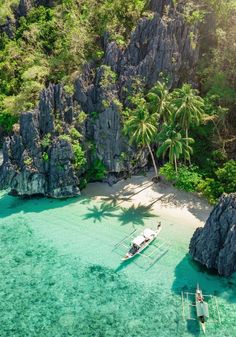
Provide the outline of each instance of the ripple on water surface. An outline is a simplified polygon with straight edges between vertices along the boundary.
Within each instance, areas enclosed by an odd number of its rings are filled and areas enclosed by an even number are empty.
[[[0,313],[1,337],[47,336],[54,337],[72,336],[85,337],[123,337],[140,336],[151,337],[198,336],[202,335],[197,322],[182,322],[182,315],[180,291],[184,288],[188,289],[199,281],[206,292],[214,291],[218,298],[223,325],[207,325],[207,336],[232,337],[236,336],[235,317],[236,302],[235,287],[235,279],[226,279],[211,275],[192,262],[186,254],[188,238],[191,233],[183,234],[176,240],[175,227],[166,220],[162,235],[171,241],[171,250],[151,268],[147,270],[140,258],[124,267],[120,266],[120,257],[113,249],[115,243],[132,230],[134,221],[139,231],[146,225],[153,224],[156,220],[149,211],[131,209],[129,214],[122,209],[112,209],[101,204],[85,200],[76,199],[72,201],[51,201],[46,199],[30,200],[22,200],[3,195],[1,202],[0,239],[0,286]]]

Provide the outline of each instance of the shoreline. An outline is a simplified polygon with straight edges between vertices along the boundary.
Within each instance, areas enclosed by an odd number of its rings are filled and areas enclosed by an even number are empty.
[[[172,220],[178,224],[184,224],[195,229],[204,225],[213,207],[204,199],[192,193],[179,190],[167,183],[162,182],[158,183],[152,182],[153,172],[149,171],[146,176],[140,175],[136,175],[124,180],[122,180],[111,186],[109,184],[102,182],[89,183],[85,189],[81,193],[82,196],[89,197],[96,201],[113,203],[117,206],[127,208],[132,207],[145,207],[162,218],[167,218]]]

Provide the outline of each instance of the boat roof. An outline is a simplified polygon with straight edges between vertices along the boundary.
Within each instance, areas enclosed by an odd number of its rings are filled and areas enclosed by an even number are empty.
[[[156,233],[152,230],[153,229],[147,228],[145,230],[144,228],[143,235],[144,237],[149,238]]]
[[[198,302],[196,303],[197,315],[198,317],[203,316],[209,317],[208,304],[205,302]]]
[[[141,235],[140,235],[135,238],[134,239],[132,242],[134,244],[138,246],[139,246],[145,241],[145,237]]]

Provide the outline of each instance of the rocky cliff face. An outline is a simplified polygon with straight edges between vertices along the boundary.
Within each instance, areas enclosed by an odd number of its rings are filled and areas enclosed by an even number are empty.
[[[10,187],[14,193],[22,195],[26,194],[30,195],[38,193],[54,197],[75,195],[78,191],[78,179],[81,173],[74,170],[73,165],[73,152],[68,142],[60,140],[59,135],[55,128],[55,121],[60,119],[63,124],[63,132],[67,133],[72,126],[78,127],[83,136],[84,148],[88,142],[92,142],[94,146],[94,153],[87,153],[87,160],[88,166],[92,166],[95,159],[101,160],[107,168],[108,176],[113,180],[146,166],[148,161],[147,153],[130,147],[127,141],[122,134],[122,118],[121,111],[125,107],[127,92],[137,80],[147,89],[154,85],[163,75],[168,76],[171,88],[182,82],[192,80],[199,53],[198,47],[194,48],[190,37],[197,34],[197,28],[190,28],[184,21],[182,15],[171,6],[168,0],[157,1],[152,0],[150,4],[154,16],[141,18],[136,29],[131,35],[130,42],[126,49],[119,48],[115,42],[110,42],[108,36],[104,36],[104,57],[99,67],[93,64],[86,65],[82,74],[75,82],[75,94],[71,97],[65,95],[61,86],[51,86],[42,92],[38,110],[22,114],[19,130],[10,138],[6,139],[3,150],[4,160],[0,173],[0,188]],[[47,133],[51,133],[52,143],[47,150],[48,159],[47,163],[43,162],[42,157],[44,152],[40,144]],[[84,111],[88,117],[82,127],[77,125],[78,111]],[[35,2],[22,0],[20,10],[22,15]]]
[[[3,155],[4,159],[3,164],[0,170],[0,187],[10,187],[12,193],[20,195],[29,195],[40,194],[52,197],[66,197],[78,194],[78,178],[75,174],[73,164],[74,155],[70,143],[62,138],[60,138],[55,129],[55,120],[54,116],[60,115],[61,124],[66,132],[67,121],[71,119],[74,112],[69,99],[65,97],[60,85],[52,86],[42,92],[39,107],[36,111],[22,113],[20,119],[20,124],[15,129],[14,135],[6,140],[3,147]],[[51,136],[48,137],[49,132]]]
[[[198,228],[191,239],[189,251],[194,259],[207,267],[216,269],[220,275],[227,276],[231,275],[232,273],[236,271],[236,193],[228,195],[223,195],[218,205],[216,205],[209,217],[204,227],[205,228]]]

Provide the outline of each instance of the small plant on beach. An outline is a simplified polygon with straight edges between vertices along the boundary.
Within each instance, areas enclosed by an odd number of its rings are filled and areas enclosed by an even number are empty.
[[[202,177],[200,173],[198,172],[198,168],[193,166],[189,167],[184,166],[184,165],[180,167],[178,172],[175,171],[174,167],[171,163],[167,163],[162,167],[160,169],[160,174],[164,176],[168,181],[173,182],[176,187],[181,190],[184,190],[188,192],[193,192],[197,191],[198,186],[202,181]]]

